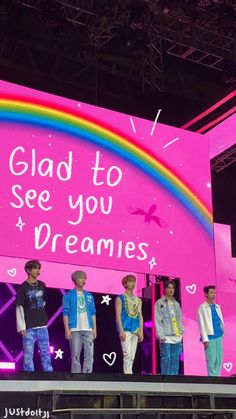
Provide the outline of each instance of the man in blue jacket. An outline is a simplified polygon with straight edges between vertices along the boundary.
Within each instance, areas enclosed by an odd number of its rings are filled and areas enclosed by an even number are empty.
[[[96,312],[93,295],[89,292],[83,290],[84,284],[85,286],[87,276],[85,272],[77,271],[72,274],[71,278],[75,285],[75,288],[67,292],[64,297],[62,306],[64,327],[65,329],[65,337],[70,341],[71,353],[71,373],[91,373],[93,368],[94,350],[94,340],[97,334],[96,327]],[[83,368],[81,368],[80,355],[83,347],[84,353],[84,357]]]

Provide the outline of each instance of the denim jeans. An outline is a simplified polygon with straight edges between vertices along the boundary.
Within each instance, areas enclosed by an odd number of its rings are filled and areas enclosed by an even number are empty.
[[[160,347],[161,367],[161,374],[164,375],[178,375],[179,373],[179,358],[182,351],[182,342],[178,342],[180,343],[160,343]]]
[[[93,368],[94,348],[93,331],[73,331],[72,334],[72,338],[70,343],[71,345],[71,373],[91,373]],[[84,352],[83,368],[81,368],[80,356],[82,348]]]
[[[206,358],[208,370],[208,375],[211,376],[220,376],[222,366],[223,358],[223,340],[222,336],[217,338],[209,340],[209,343],[208,348],[205,349]]]
[[[24,371],[34,371],[34,361],[33,363],[34,347],[35,342],[37,339],[40,352],[41,363],[43,371],[48,372],[54,371],[51,364],[51,359],[49,347],[49,338],[47,326],[35,329],[27,329],[26,334],[23,338],[23,348],[24,358],[23,365]]]

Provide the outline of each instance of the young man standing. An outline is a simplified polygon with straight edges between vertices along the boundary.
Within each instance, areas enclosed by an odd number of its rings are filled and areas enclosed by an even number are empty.
[[[206,297],[206,301],[199,306],[198,311],[198,318],[201,335],[201,339],[203,343],[205,350],[208,373],[209,376],[220,376],[222,366],[223,354],[223,343],[224,323],[222,314],[221,309],[219,305],[214,303],[215,295],[215,286],[210,285],[203,288]]]
[[[123,370],[125,374],[132,374],[132,369],[135,356],[137,348],[138,341],[141,342],[143,341],[143,327],[142,306],[142,302],[140,298],[136,297],[133,293],[135,286],[136,278],[132,275],[126,275],[122,280],[122,284],[126,289],[125,293],[117,297],[115,302],[116,318],[117,326],[121,343],[123,354]]]
[[[179,375],[179,360],[182,349],[182,337],[183,333],[182,314],[180,304],[174,299],[175,285],[174,281],[168,281],[164,283],[165,296],[156,301],[154,310],[156,333],[159,340],[161,364],[161,374],[166,375]]]
[[[62,306],[63,314],[63,319],[65,331],[65,337],[70,341],[71,351],[71,373],[91,373],[93,368],[94,352],[94,340],[97,336],[96,325],[96,313],[93,295],[89,292],[83,290],[84,284],[85,286],[87,276],[85,272],[77,271],[72,274],[71,278],[75,285],[75,288],[67,292],[64,297]],[[84,351],[84,357],[83,368],[81,368],[80,358],[82,347]]]
[[[49,338],[47,326],[48,317],[45,308],[45,298],[46,288],[44,282],[37,280],[40,273],[41,265],[39,261],[35,260],[30,260],[25,265],[25,270],[28,276],[27,280],[21,284],[17,291],[16,302],[16,309],[17,331],[23,338],[23,348],[24,358],[23,365],[24,371],[34,371],[34,364],[33,360],[35,339],[37,339],[40,352],[41,362],[43,371],[49,372],[53,371],[51,361],[49,346]]]

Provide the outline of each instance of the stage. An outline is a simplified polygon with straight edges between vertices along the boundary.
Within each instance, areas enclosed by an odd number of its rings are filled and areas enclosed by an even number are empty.
[[[47,418],[52,413],[59,417],[67,418],[98,417],[122,418],[127,417],[142,417],[168,418],[167,414],[177,418],[234,418],[236,411],[236,377],[223,378],[217,377],[183,376],[165,376],[110,374],[93,374],[47,373],[27,373],[20,372],[11,374],[2,374],[0,382],[0,394],[1,418],[36,416]]]
[[[211,393],[218,394],[236,394],[236,377],[230,377],[226,378],[216,377],[180,376],[143,375],[139,374],[128,375],[120,374],[74,374],[62,372],[60,373],[42,373],[38,372],[30,373],[18,372],[10,374],[1,374],[0,385],[0,391],[6,391],[13,392],[20,391],[72,391],[111,392],[139,392],[176,393],[196,393],[207,394]]]

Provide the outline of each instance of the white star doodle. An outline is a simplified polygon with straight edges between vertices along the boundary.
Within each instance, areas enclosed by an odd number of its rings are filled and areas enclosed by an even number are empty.
[[[162,147],[164,149],[168,147],[175,142],[179,140],[179,137],[176,137],[176,138],[166,144]]]
[[[59,349],[55,351],[55,359],[59,359],[57,358],[63,359],[63,355],[64,351],[62,351],[59,347]]]
[[[106,303],[104,304],[109,305],[109,303],[112,299],[109,295],[105,295],[105,297],[103,294],[101,304],[102,304]]]
[[[133,119],[134,118],[130,117],[130,121],[132,126],[133,132],[136,133],[136,130]]]
[[[152,270],[155,265],[157,265],[155,258],[156,257],[152,257],[152,259],[148,262],[150,266],[150,270]]]
[[[26,225],[25,221],[24,223],[22,219],[19,215],[18,219],[18,223],[17,221],[16,227],[18,227],[21,232],[23,231],[23,227]]]
[[[152,128],[151,133],[150,131],[150,136],[152,136],[154,132],[157,122],[157,121],[162,110],[163,109],[159,109],[156,115]]]

